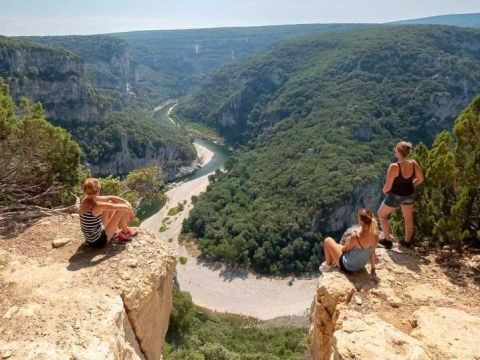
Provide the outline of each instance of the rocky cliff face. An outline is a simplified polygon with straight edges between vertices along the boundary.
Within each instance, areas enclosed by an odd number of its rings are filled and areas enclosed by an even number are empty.
[[[120,152],[115,153],[110,161],[98,165],[88,164],[88,167],[94,176],[107,176],[111,174],[123,175],[135,169],[144,167],[157,166],[162,169],[162,175],[165,181],[172,181],[177,178],[188,175],[200,167],[200,165],[197,159],[193,160],[189,165],[184,165],[185,161],[179,160],[185,158],[185,154],[178,144],[168,144],[163,147],[159,148],[154,151],[147,149],[145,157],[140,158],[134,155],[128,148],[128,134],[122,134],[122,148]]]
[[[339,204],[332,210],[329,209],[324,216],[317,215],[317,217],[311,222],[315,225],[313,229],[315,231],[322,230],[330,234],[335,234],[345,229],[351,224],[356,223],[356,218],[358,209],[365,208],[376,209],[379,205],[383,196],[381,191],[382,183],[380,179],[376,181],[370,181],[366,183],[362,183],[355,186],[350,196],[343,203]],[[325,221],[320,220],[321,218],[326,219]]]
[[[0,42],[0,74],[10,86],[12,96],[17,100],[25,96],[35,102],[40,101],[43,105],[50,119],[68,122],[90,118],[88,85],[85,81],[83,62],[77,56],[64,52],[33,46],[8,46]]]
[[[430,359],[479,359],[480,351],[476,343],[480,337],[480,301],[477,295],[479,289],[477,267],[480,262],[479,255],[467,257],[454,253],[441,253],[419,257],[409,251],[376,249],[381,261],[375,277],[365,272],[347,276],[332,267],[323,273],[319,280],[317,291],[311,309],[310,348],[311,357],[315,360],[348,359],[366,360],[379,359],[411,360]]]
[[[14,238],[2,239],[0,246],[0,358],[5,359],[160,359],[171,307],[174,270],[176,262],[174,254],[157,238],[144,230],[129,244],[109,244],[105,249],[94,249],[84,246],[77,216],[57,216],[43,220]],[[52,241],[57,246],[66,242],[62,247],[52,248]]]

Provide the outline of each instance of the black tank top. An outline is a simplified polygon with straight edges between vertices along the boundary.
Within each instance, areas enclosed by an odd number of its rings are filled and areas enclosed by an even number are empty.
[[[404,178],[402,175],[401,166],[399,162],[397,162],[399,170],[399,172],[395,179],[394,179],[390,193],[397,195],[406,196],[414,194],[415,189],[413,185],[413,181],[415,178],[415,165],[412,163],[413,169],[412,175],[408,178]]]

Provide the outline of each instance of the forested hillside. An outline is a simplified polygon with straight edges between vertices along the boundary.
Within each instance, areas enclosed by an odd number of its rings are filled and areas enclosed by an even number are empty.
[[[462,27],[480,28],[480,13],[470,13],[468,14],[456,14],[436,16],[423,18],[405,20],[396,22],[400,24],[419,24],[442,25],[446,25]]]
[[[168,75],[164,75],[147,66],[141,64],[130,55],[130,45],[125,41],[117,37],[106,35],[74,36],[57,36],[31,37],[21,38],[39,44],[61,49],[67,49],[79,55],[85,62],[86,76],[93,85],[114,97],[117,101],[117,111],[120,106],[135,103],[146,104],[152,108],[171,96],[169,89],[170,84]]]
[[[183,95],[200,83],[204,75],[209,74],[227,64],[263,51],[273,44],[286,39],[329,31],[362,27],[368,25],[354,24],[310,24],[306,25],[290,25],[232,28],[144,31],[110,34],[126,41],[129,45],[129,51],[132,58],[137,62],[155,70],[163,76],[167,81],[168,86],[167,90],[175,96]]]
[[[392,145],[399,139],[431,143],[438,131],[451,128],[456,116],[480,90],[480,32],[452,27],[426,26],[401,26],[381,29],[369,29],[331,33],[283,43],[252,59],[224,68],[211,77],[202,88],[178,106],[178,117],[204,123],[220,131],[230,142],[248,145],[228,163],[228,174],[217,174],[207,193],[198,200],[189,220],[184,223],[184,231],[198,238],[200,248],[207,257],[250,266],[261,272],[272,273],[313,270],[320,262],[323,236],[340,232],[353,221],[353,213],[361,206],[376,207],[380,200],[380,184],[388,162],[392,157]]]
[[[367,26],[358,24],[314,24],[310,25],[290,25],[255,27],[182,30],[143,31],[89,36],[60,36],[28,37],[24,39],[37,43],[70,50],[81,56],[85,61],[88,75],[96,87],[112,90],[125,100],[147,101],[151,106],[167,97],[177,97],[184,94],[200,82],[201,78],[228,63],[247,57],[264,50],[272,44],[290,38],[323,32]]]
[[[123,41],[107,38],[84,38],[91,41],[84,44],[86,48],[79,48],[73,40],[71,48],[97,62],[93,69],[97,72],[102,69],[118,77],[108,82],[89,73],[88,66],[78,54],[60,47],[54,48],[46,44],[37,44],[11,38],[0,37],[0,74],[10,86],[13,98],[18,101],[23,97],[43,104],[49,121],[68,130],[81,145],[86,162],[98,166],[104,166],[116,162],[123,152],[122,161],[126,164],[121,167],[113,166],[114,174],[124,174],[134,169],[136,165],[154,165],[162,167],[164,174],[171,178],[176,168],[182,165],[189,165],[195,159],[195,153],[189,136],[181,130],[176,131],[155,121],[150,106],[141,106],[142,102],[133,102],[129,104],[128,98],[133,96],[128,85],[130,67],[128,58],[124,57],[124,49],[116,47]],[[126,140],[122,151],[122,135]]]

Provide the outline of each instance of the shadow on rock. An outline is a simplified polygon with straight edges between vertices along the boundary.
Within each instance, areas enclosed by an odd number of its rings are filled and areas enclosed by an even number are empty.
[[[415,257],[414,253],[410,250],[399,250],[395,249],[393,250],[388,250],[387,252],[391,260],[398,265],[406,267],[409,270],[418,273],[422,271],[420,267],[421,261]]]
[[[110,258],[114,257],[119,254],[125,249],[125,245],[121,244],[114,244],[110,243],[102,249],[94,248],[85,244],[80,245],[74,254],[70,257],[69,262],[67,269],[70,271],[77,271],[81,269],[90,267],[95,266]]]
[[[474,252],[468,252],[470,251],[461,252],[453,250],[442,250],[435,256],[435,261],[446,275],[447,275],[452,283],[458,286],[463,287],[467,286],[472,281],[477,284],[480,284],[480,262],[472,260],[476,257]]]

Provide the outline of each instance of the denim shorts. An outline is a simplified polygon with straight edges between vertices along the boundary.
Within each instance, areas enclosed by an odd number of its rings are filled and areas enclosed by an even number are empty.
[[[399,208],[401,204],[402,205],[413,205],[415,202],[415,194],[407,195],[398,195],[389,193],[386,197],[383,202],[385,205],[394,208]]]

